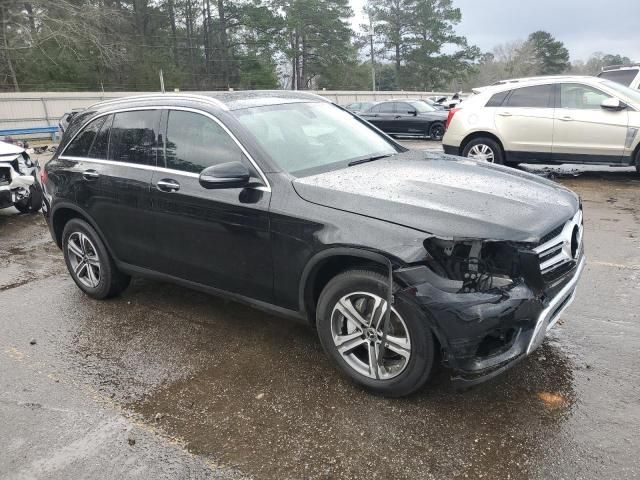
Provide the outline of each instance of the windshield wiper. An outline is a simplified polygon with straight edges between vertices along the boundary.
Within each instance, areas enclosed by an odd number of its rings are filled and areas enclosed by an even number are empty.
[[[395,154],[385,154],[381,155],[377,155],[352,161],[347,164],[348,166],[352,166],[377,160],[385,158],[390,157]]]

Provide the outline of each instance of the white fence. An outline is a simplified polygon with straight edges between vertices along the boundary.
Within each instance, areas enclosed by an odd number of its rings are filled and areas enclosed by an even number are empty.
[[[26,93],[0,93],[0,130],[11,129],[56,126],[64,113],[77,109],[85,108],[102,100],[140,94],[144,92],[30,92]],[[382,92],[360,91],[312,91],[334,102],[343,105],[359,101],[376,101],[394,98],[426,98],[432,96],[443,96],[452,94],[444,92],[429,92],[387,91]],[[212,91],[206,92],[189,92],[213,96],[220,92]],[[39,135],[16,135],[17,138],[32,137]]]

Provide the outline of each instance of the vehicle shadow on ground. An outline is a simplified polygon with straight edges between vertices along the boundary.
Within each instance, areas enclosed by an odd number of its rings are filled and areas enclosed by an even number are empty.
[[[254,309],[172,285],[137,279],[123,296],[108,302],[94,302],[78,293],[79,325],[69,347],[72,362],[102,391],[173,437],[182,438],[190,450],[262,478],[338,478],[359,477],[366,471],[377,472],[378,478],[454,478],[475,477],[480,472],[491,477],[529,478],[537,457],[545,457],[575,401],[572,361],[556,346],[548,344],[498,379],[460,394],[451,387],[448,370],[442,368],[427,387],[406,399],[387,399],[371,395],[351,384],[329,365],[313,329],[294,321],[277,318]]]

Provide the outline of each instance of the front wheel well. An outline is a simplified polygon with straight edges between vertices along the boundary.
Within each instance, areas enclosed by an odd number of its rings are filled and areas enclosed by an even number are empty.
[[[463,152],[468,143],[477,138],[489,138],[493,140],[498,144],[502,151],[503,155],[505,155],[505,151],[504,146],[500,139],[495,135],[488,132],[480,131],[478,132],[474,132],[465,137],[461,143],[459,148],[460,156]]]
[[[387,266],[369,259],[352,255],[336,255],[327,258],[315,265],[307,276],[304,289],[304,307],[308,320],[315,325],[315,319],[317,304],[321,293],[328,283],[332,279],[339,274],[351,269],[363,269],[385,274],[387,273]]]

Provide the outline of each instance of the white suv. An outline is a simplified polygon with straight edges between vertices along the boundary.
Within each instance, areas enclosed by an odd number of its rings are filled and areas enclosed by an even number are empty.
[[[521,79],[475,90],[476,94],[464,102],[461,108],[450,110],[443,146],[446,153],[497,163],[586,163],[610,165],[635,165],[640,173],[640,92],[609,80],[594,77],[572,76],[558,76]]]
[[[633,89],[640,89],[640,64],[635,64],[631,65],[613,65],[604,68],[602,72],[598,74],[598,78],[601,78],[613,81],[629,87]]]

